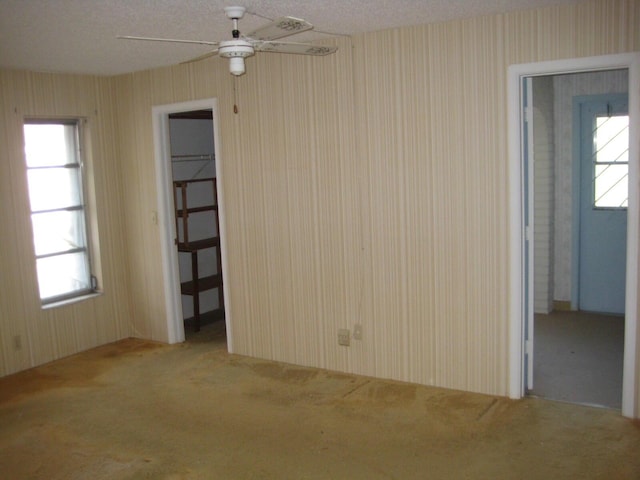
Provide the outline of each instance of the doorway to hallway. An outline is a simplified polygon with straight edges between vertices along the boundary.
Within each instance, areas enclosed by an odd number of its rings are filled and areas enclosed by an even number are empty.
[[[626,210],[628,203],[628,121],[626,129],[611,128],[627,110],[628,70],[616,70],[536,77],[532,78],[532,133],[530,153],[533,165],[531,203],[534,235],[532,252],[533,284],[533,344],[532,379],[528,386],[529,394],[557,400],[620,408],[622,396],[626,243]],[[598,312],[603,315],[588,314],[584,311]]]
[[[509,177],[510,199],[510,314],[509,354],[510,362],[509,395],[513,398],[520,398],[526,393],[528,362],[534,354],[533,303],[533,238],[536,232],[533,223],[533,173],[526,161],[527,138],[526,113],[524,99],[524,84],[529,79],[541,76],[624,69],[628,71],[630,85],[640,84],[640,55],[631,53],[517,65],[509,66],[509,136],[510,168]],[[634,418],[639,415],[637,381],[637,342],[639,263],[638,237],[640,228],[638,179],[640,175],[638,166],[640,129],[640,92],[633,88],[629,93],[629,122],[630,128],[628,233],[626,266],[623,370],[622,393],[622,415]],[[555,269],[562,267],[555,258],[551,263]],[[562,307],[571,308],[564,301]]]

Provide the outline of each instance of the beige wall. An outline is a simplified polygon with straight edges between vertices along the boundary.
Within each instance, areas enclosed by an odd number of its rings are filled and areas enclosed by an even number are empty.
[[[163,274],[160,250],[160,229],[166,226],[154,224],[152,217],[158,211],[151,107],[196,99],[215,97],[222,99],[224,93],[232,90],[232,80],[227,71],[220,68],[218,72],[214,72],[209,62],[200,62],[177,67],[122,76],[114,79],[118,95],[115,104],[118,120],[118,141],[124,182],[123,201],[128,206],[125,221],[124,241],[127,245],[127,260],[129,267],[129,288],[133,297],[131,322],[135,336],[166,342],[168,338],[164,293],[162,279]]]
[[[126,244],[123,240],[124,224],[123,186],[117,158],[114,107],[115,94],[111,80],[85,76],[72,76],[0,71],[0,226],[0,372],[0,376],[21,370],[131,335],[130,323],[131,305],[127,284]],[[104,294],[96,298],[61,307],[43,310],[40,305],[31,232],[30,212],[23,149],[22,125],[25,116],[70,116],[86,118],[89,143],[85,158],[92,181],[88,194],[94,229],[100,246],[96,264]],[[22,346],[16,349],[15,339],[19,335]]]
[[[508,274],[507,135],[506,75],[509,64],[640,50],[640,8],[637,1],[597,1],[564,7],[373,33],[336,41],[340,48],[336,55],[319,58],[262,54],[247,61],[247,75],[234,80],[239,113],[233,114],[234,81],[221,58],[113,78],[115,112],[117,155],[119,161],[125,228],[117,230],[126,260],[131,303],[131,330],[135,335],[161,340],[167,339],[158,228],[150,219],[157,208],[151,106],[212,97],[219,98],[221,146],[229,269],[224,275],[231,294],[227,306],[232,316],[235,352],[294,363],[500,395],[507,395]],[[337,346],[337,329],[363,325],[363,339],[346,348]],[[18,317],[12,314],[4,322],[14,327]],[[20,253],[21,263],[29,262],[29,252]]]

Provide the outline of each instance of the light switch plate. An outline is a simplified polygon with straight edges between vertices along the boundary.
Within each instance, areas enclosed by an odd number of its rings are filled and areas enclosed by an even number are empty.
[[[350,344],[350,330],[346,329],[339,329],[338,334],[338,344],[344,346],[349,346]]]

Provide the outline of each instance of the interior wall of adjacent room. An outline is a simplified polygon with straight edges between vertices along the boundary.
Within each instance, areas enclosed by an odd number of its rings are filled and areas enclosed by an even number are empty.
[[[533,135],[534,205],[534,312],[546,314],[553,309],[553,291],[554,241],[554,170],[554,138],[553,79],[549,76],[532,78],[533,102]]]

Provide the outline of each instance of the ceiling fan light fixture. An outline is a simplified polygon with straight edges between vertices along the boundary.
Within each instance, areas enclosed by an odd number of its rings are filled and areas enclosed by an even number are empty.
[[[245,67],[244,58],[240,57],[233,57],[229,59],[230,73],[235,76],[239,76],[245,73]]]
[[[255,53],[252,45],[248,42],[240,39],[220,42],[218,51],[218,55],[225,58],[229,58],[230,73],[237,76],[241,75],[245,73],[245,66],[244,59],[251,56]]]

